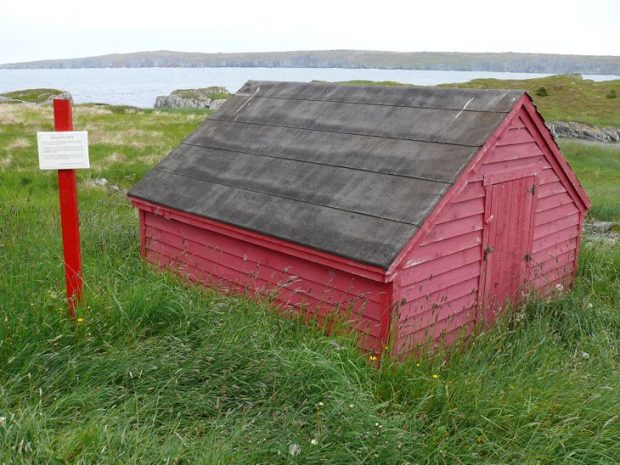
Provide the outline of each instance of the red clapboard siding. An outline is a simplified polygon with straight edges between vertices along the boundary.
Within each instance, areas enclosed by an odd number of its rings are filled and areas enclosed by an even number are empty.
[[[218,254],[225,254],[221,259],[226,260],[236,257],[242,260],[245,268],[249,267],[260,268],[264,267],[282,273],[283,278],[288,280],[290,276],[304,276],[306,280],[313,282],[320,286],[325,286],[340,289],[355,295],[363,294],[367,298],[378,303],[385,288],[378,283],[345,273],[336,272],[327,267],[310,263],[290,256],[286,254],[272,251],[233,239],[224,235],[205,231],[194,226],[146,213],[146,228],[152,226],[161,231],[175,235],[167,237],[172,241],[175,236],[203,245],[196,252],[205,258],[215,260]],[[208,237],[208,244],[204,243]]]
[[[379,283],[261,247],[178,221],[150,213],[144,213],[145,248],[146,256],[149,261],[169,268],[191,279],[210,285],[255,295],[267,294],[272,296],[275,303],[282,308],[292,308],[316,316],[319,320],[331,318],[336,311],[339,319],[360,334],[360,344],[370,350],[379,351],[383,327],[382,305],[391,285]]]
[[[153,236],[147,239],[147,249],[153,252],[155,257],[159,254],[173,259],[182,264],[197,267],[216,276],[224,278],[231,282],[239,283],[246,286],[253,286],[257,288],[280,287],[292,288],[314,300],[322,300],[332,305],[336,303],[334,296],[338,297],[337,301],[368,301],[365,294],[352,294],[304,280],[296,276],[281,274],[252,262],[221,260],[216,261],[196,253],[196,244],[191,241],[187,241],[182,248],[175,247],[170,236],[164,237],[162,242],[152,237],[162,237],[157,231],[153,231]],[[380,319],[377,312],[375,319]],[[261,276],[260,271],[264,271]]]
[[[520,158],[537,157],[543,156],[544,154],[538,145],[533,141],[526,142],[512,145],[497,146],[490,154],[486,163],[491,163],[503,161],[512,161]]]
[[[484,198],[480,197],[481,198],[473,198],[461,201],[455,202],[446,207],[437,218],[436,223],[451,222],[465,217],[484,213]]]
[[[188,251],[193,256],[200,257],[216,265],[221,264],[255,276],[259,275],[274,283],[289,282],[297,277],[296,273],[292,272],[292,265],[282,268],[276,268],[271,265],[254,261],[249,255],[239,256],[230,252],[231,248],[214,247],[213,243],[218,242],[223,243],[227,239],[224,235],[220,238],[214,235],[208,246],[169,232],[157,229],[151,229],[147,226],[149,242],[158,241],[174,247],[180,251]],[[353,297],[363,297],[368,300],[379,303],[381,299],[381,287],[368,282],[369,286],[374,288],[375,292],[369,292],[367,287],[357,290],[357,284],[359,280],[354,277],[346,277],[341,275],[329,276],[329,271],[323,276],[312,276],[312,278],[304,278],[307,282],[312,284],[314,288],[326,290],[337,290]],[[301,270],[305,264],[295,267],[297,271]],[[274,257],[270,257],[269,263],[274,264]],[[281,259],[286,262],[286,255]]]
[[[466,338],[472,335],[474,331],[476,321],[475,319],[462,325],[458,327],[446,332],[442,335],[441,342],[447,346],[449,346],[461,339]]]
[[[535,226],[537,227],[544,224],[556,221],[567,216],[573,215],[579,212],[578,207],[573,203],[567,204],[558,206],[542,212],[537,212],[535,222]]]
[[[481,230],[483,225],[483,214],[476,214],[474,215],[438,224],[432,229],[420,243],[420,245],[424,245],[440,241],[465,234],[466,233]]]
[[[545,184],[539,184],[538,189],[538,198],[540,199],[557,194],[566,192],[566,190],[562,183],[558,180],[556,181],[552,181]]]
[[[533,290],[539,298],[549,298],[550,296],[559,295],[563,292],[568,289],[571,283],[572,277],[572,272],[565,275],[546,284],[539,287],[533,287]]]
[[[542,171],[540,175],[539,183],[539,187],[548,183],[559,181],[561,180],[558,175],[553,168],[548,164]]]
[[[467,174],[465,184],[454,198],[436,216],[434,223],[403,260],[399,273],[399,287],[395,294],[399,300],[398,331],[394,351],[400,355],[414,351],[423,344],[433,344],[440,339],[446,343],[451,343],[461,335],[471,333],[479,315],[477,309],[480,302],[480,275],[483,262],[481,241],[484,228],[484,217],[486,192],[482,181],[488,176],[531,167],[537,175],[537,185],[531,251],[532,262],[529,268],[531,289],[545,290],[569,279],[575,264],[580,223],[580,211],[548,158],[553,154],[532,135],[532,126],[525,110],[521,110],[498,141]],[[522,223],[523,231],[529,230],[529,226]]]
[[[401,288],[401,299],[405,299],[409,302],[455,285],[472,278],[477,278],[480,274],[480,262],[474,262],[469,264],[449,271],[444,273],[433,276],[426,280],[409,285],[403,284]]]
[[[555,242],[547,248],[540,250],[532,254],[534,264],[535,263],[539,263],[558,256],[568,251],[577,249],[577,238],[576,236],[564,241],[560,242]]]
[[[576,212],[560,218],[555,221],[551,222],[544,223],[540,225],[535,228],[535,239],[541,239],[552,234],[555,234],[561,230],[565,229],[572,226],[578,225],[580,220],[578,211]]]
[[[516,126],[519,124],[524,124],[522,123],[512,123],[514,124],[501,139],[497,144],[498,147],[510,145],[514,145],[526,143],[534,141],[528,129],[522,126]]]
[[[573,204],[573,201],[569,194],[565,191],[541,198],[539,197],[537,204],[536,212],[539,212],[548,210],[565,205]],[[578,210],[576,207],[575,209],[576,213]]]
[[[462,202],[473,199],[477,199],[485,197],[485,192],[483,184],[481,181],[473,181],[471,182],[467,182],[463,189],[462,189],[458,195],[458,198],[454,201]]]
[[[555,234],[551,234],[540,238],[535,238],[533,246],[533,253],[536,254],[541,251],[548,249],[556,244],[560,244],[569,239],[572,239],[578,237],[580,232],[578,225],[574,225],[556,232]]]
[[[465,310],[439,321],[433,322],[433,324],[414,332],[408,334],[403,337],[410,338],[414,344],[425,344],[439,339],[445,334],[462,327],[467,324],[474,322],[477,316],[474,308]]]
[[[209,269],[210,265],[185,253],[177,253],[173,257],[163,251],[147,250],[147,257],[151,262],[168,268],[190,279],[223,289],[247,294],[251,296],[260,295],[273,295],[273,300],[285,309],[294,308],[302,311],[308,316],[313,316],[320,319],[332,317],[336,309],[341,321],[347,323],[350,328],[363,333],[367,336],[366,340],[371,341],[376,345],[364,347],[371,350],[378,350],[382,323],[367,317],[368,306],[356,299],[346,300],[339,303],[317,299],[312,296],[293,286],[271,286],[269,282],[258,279],[251,279],[238,273],[234,269],[223,267]],[[158,244],[163,250],[166,245]]]
[[[415,265],[415,270],[410,273],[403,273],[403,277],[407,276],[403,286],[407,286],[430,278],[478,261],[481,259],[481,249],[478,244],[472,247],[453,254],[447,255],[432,261],[429,261],[414,265],[405,264],[405,269]]]
[[[475,179],[481,179],[486,175],[500,173],[504,173],[508,171],[520,168],[535,167],[541,172],[547,162],[545,157],[541,155],[536,157],[519,158],[514,160],[496,162],[484,163],[477,171]]]
[[[317,305],[324,303],[330,306],[343,305],[364,305],[366,317],[379,321],[381,316],[378,303],[371,303],[362,295],[349,294],[336,289],[322,286],[302,280],[295,276],[283,276],[274,274],[264,267],[254,267],[245,272],[237,262],[215,262],[193,253],[192,247],[184,249],[179,249],[171,246],[169,242],[147,242],[147,248],[154,262],[161,256],[172,260],[181,265],[195,268],[203,271],[205,279],[212,276],[218,279],[225,279],[229,282],[260,291],[268,291],[276,289],[283,293],[292,292],[306,298],[308,302]]]
[[[559,283],[565,284],[571,276],[573,271],[572,267],[562,266],[549,271],[545,274],[536,278],[533,282],[532,288],[539,291],[542,291],[551,286],[555,286]]]
[[[456,300],[468,295],[474,295],[477,290],[478,284],[478,280],[475,275],[473,278],[458,283],[454,285],[440,290],[434,293],[426,294],[418,299],[409,302],[401,309],[400,316],[400,321],[405,321],[411,319],[415,320],[418,316],[442,306],[450,304]]]
[[[409,355],[413,354],[420,355],[420,348],[434,341],[429,341],[429,337],[423,333],[422,334],[410,335],[399,339],[395,345],[395,351],[402,360]],[[450,346],[460,339],[472,335],[475,327],[475,319],[465,323],[451,330],[445,331],[439,335],[439,340],[434,343],[431,347],[437,347],[440,343],[446,346]]]
[[[509,129],[510,130],[518,129],[527,127],[524,121],[523,120],[523,116],[520,114],[523,112],[519,112],[519,116],[514,118],[511,122]],[[501,138],[498,142],[498,146],[502,146],[500,145],[499,145],[502,141]]]
[[[532,266],[533,276],[538,277],[553,272],[556,268],[572,267],[576,253],[575,249],[570,249],[557,256],[551,257],[544,261],[537,262]]]
[[[481,244],[482,240],[482,235],[481,231],[472,231],[456,237],[445,239],[439,244],[435,243],[431,244],[422,245],[416,248],[414,252],[404,262],[411,266],[420,264],[425,262],[442,258],[448,255],[456,253]],[[416,273],[412,270],[407,273]]]
[[[406,336],[427,329],[436,323],[442,321],[452,318],[453,319],[464,313],[467,320],[474,316],[472,310],[476,304],[477,300],[477,296],[471,292],[467,294],[444,304],[437,305],[413,316],[407,319],[405,323],[401,326],[401,335]]]
[[[549,288],[564,280],[569,280],[576,267],[578,241],[581,233],[581,216],[579,208],[561,180],[559,174],[554,167],[558,163],[548,163],[539,176],[539,185],[537,191],[537,201],[533,244],[532,248],[531,279],[530,289],[547,292]]]
[[[465,325],[474,318],[472,309],[477,303],[480,268],[485,189],[481,181],[471,180],[438,215],[435,223],[420,241],[418,246],[414,247],[405,258],[399,272],[400,276],[398,295],[400,306],[398,318],[399,326],[394,350],[401,355],[412,350],[417,346],[431,341],[445,333]]]

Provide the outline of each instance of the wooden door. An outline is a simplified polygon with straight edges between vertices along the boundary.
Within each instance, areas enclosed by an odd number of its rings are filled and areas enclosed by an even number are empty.
[[[483,234],[483,297],[482,302],[485,319],[489,324],[508,302],[518,303],[526,291],[533,234],[537,176],[530,171],[521,171],[485,177],[486,196],[485,203],[485,224]]]

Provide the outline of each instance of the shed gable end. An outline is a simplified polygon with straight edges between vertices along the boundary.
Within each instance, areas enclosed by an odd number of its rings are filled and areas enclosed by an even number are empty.
[[[421,345],[450,343],[462,334],[470,333],[483,315],[479,310],[484,287],[484,258],[483,241],[485,225],[486,188],[484,179],[520,172],[536,174],[530,249],[523,292],[534,291],[544,295],[571,282],[574,274],[584,213],[581,194],[570,180],[557,156],[550,148],[533,117],[539,116],[526,107],[530,102],[524,98],[523,104],[516,107],[496,133],[495,138],[461,175],[461,186],[456,185],[445,204],[430,215],[428,225],[412,240],[413,244],[395,269],[394,300],[399,306],[393,317],[392,328],[397,328],[398,334],[393,336],[393,353],[403,356]]]

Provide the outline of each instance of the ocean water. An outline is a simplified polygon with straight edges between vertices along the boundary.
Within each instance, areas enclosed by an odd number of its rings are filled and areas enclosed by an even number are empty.
[[[353,80],[395,81],[420,85],[430,85],[463,82],[478,78],[517,79],[526,79],[546,76],[546,74],[470,71],[392,70],[376,69],[308,68],[250,68],[233,67],[229,68],[127,68],[7,70],[0,70],[0,93],[29,88],[56,88],[69,91],[77,104],[92,102],[130,105],[140,107],[152,107],[157,96],[167,95],[175,89],[214,86],[223,86],[234,93],[247,80],[309,81],[314,80],[336,81]],[[620,79],[620,76],[584,75],[584,78],[600,81],[615,79]]]

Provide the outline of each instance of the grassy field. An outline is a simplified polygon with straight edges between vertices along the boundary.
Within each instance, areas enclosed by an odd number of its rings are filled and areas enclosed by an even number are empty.
[[[522,80],[477,79],[461,84],[445,84],[450,87],[500,89],[525,89],[533,99],[538,109],[547,121],[576,121],[601,126],[620,127],[620,80],[596,82],[591,80],[584,79],[579,75],[560,75],[542,78]]]
[[[34,132],[51,129],[51,108],[0,104],[0,429],[0,464],[303,464],[558,464],[612,464],[620,462],[620,245],[586,240],[574,291],[551,302],[531,302],[523,312],[504,319],[496,328],[478,336],[472,344],[452,354],[448,363],[444,353],[395,366],[387,362],[375,370],[348,340],[327,338],[318,329],[275,315],[267,305],[189,285],[140,262],[136,215],[122,193],[95,182],[104,176],[111,184],[127,188],[203,120],[204,113],[147,111],[118,107],[78,106],[75,111],[75,128],[90,130],[92,169],[78,173],[86,292],[76,323],[66,319],[55,173],[38,171]],[[594,217],[620,220],[618,185],[620,149],[562,141],[562,147],[592,197]]]
[[[592,207],[589,213],[590,217],[607,221],[620,221],[620,144],[611,145],[583,142],[572,140],[566,140],[561,142],[562,151],[569,161],[572,167],[578,174],[580,181],[593,201]]]
[[[486,89],[509,89],[526,90],[531,97],[546,121],[575,121],[600,126],[620,127],[620,80],[616,80],[597,82],[583,78],[579,75],[559,75],[548,77],[522,80],[477,79],[468,82],[443,84],[437,87],[477,88]],[[392,81],[381,81],[352,80],[342,82],[343,84],[366,85],[408,86],[410,85]]]

